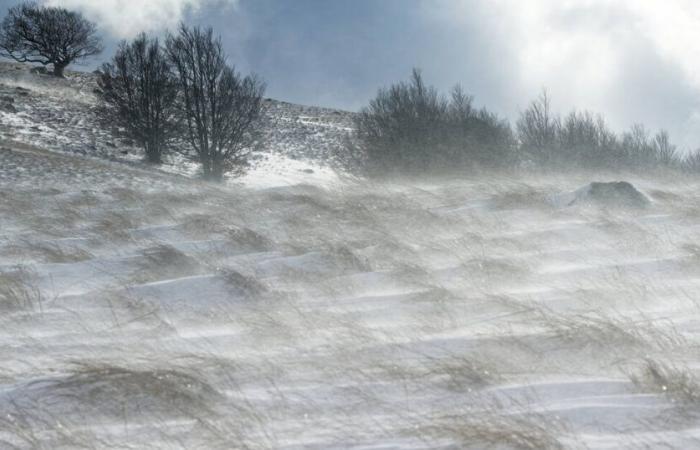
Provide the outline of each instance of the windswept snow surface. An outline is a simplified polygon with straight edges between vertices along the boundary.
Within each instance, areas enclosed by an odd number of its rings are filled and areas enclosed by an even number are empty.
[[[304,145],[336,141],[338,124],[314,124],[335,130],[302,142],[280,131],[277,142],[287,151],[270,151],[243,181],[221,187],[131,164],[80,155],[86,135],[77,123],[44,135],[11,120],[41,122],[17,99],[16,112],[3,114],[0,161],[0,448],[373,448],[530,448],[700,448],[700,244],[700,183],[693,179],[624,177],[652,201],[646,208],[562,202],[593,181],[619,181],[620,175],[498,176],[417,183],[357,181],[304,157]],[[39,93],[35,82],[26,96],[47,107],[47,122],[75,116],[58,112],[54,93]],[[85,150],[88,156],[108,156],[97,149]]]
[[[697,354],[700,271],[698,183],[685,180],[630,180],[654,200],[645,210],[602,209],[590,206],[559,207],[549,200],[552,194],[572,192],[590,178],[497,178],[406,185],[347,180],[273,187],[215,186],[115,163],[46,152],[26,146],[10,146],[0,152],[0,448],[118,448],[581,448],[698,447],[700,440]]]

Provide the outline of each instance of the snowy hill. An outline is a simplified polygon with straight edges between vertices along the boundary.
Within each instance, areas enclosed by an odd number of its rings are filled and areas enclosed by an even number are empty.
[[[572,201],[593,192],[593,181],[616,181],[621,175],[536,176],[507,174],[407,184],[374,182],[335,175],[330,161],[348,126],[348,114],[273,102],[275,150],[246,183],[219,186],[129,162],[122,143],[109,144],[109,134],[95,125],[89,109],[93,101],[88,75],[77,75],[56,90],[55,81],[4,80],[0,102],[7,105],[0,119],[0,326],[0,448],[329,448],[418,449],[699,448],[700,368],[696,352],[700,343],[700,183],[693,179],[624,177],[651,202],[643,208],[628,208],[614,202]],[[274,160],[291,166],[275,173]]]
[[[141,160],[142,150],[133,147],[129,139],[118,139],[118,129],[100,122],[97,110],[98,103],[96,78],[94,74],[81,72],[67,72],[66,79],[31,73],[28,65],[0,62],[0,139],[8,139],[56,151],[133,162]],[[352,130],[352,113],[318,107],[298,105],[267,99],[263,121],[264,150],[254,155],[253,161],[254,178],[271,171],[278,174],[286,172],[296,173],[300,179],[320,165],[322,169],[343,167],[344,140]],[[179,173],[190,173],[196,170],[196,165],[177,155],[172,155],[161,170]]]

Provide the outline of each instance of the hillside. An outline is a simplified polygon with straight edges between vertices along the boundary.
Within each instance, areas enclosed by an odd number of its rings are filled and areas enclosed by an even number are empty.
[[[124,139],[117,128],[99,121],[96,77],[93,73],[67,72],[65,79],[31,73],[28,65],[0,62],[0,138],[38,146],[49,150],[127,162],[141,161],[142,153],[129,139]],[[352,113],[344,111],[295,104],[267,99],[262,123],[264,150],[255,154],[253,160],[253,180],[271,172],[288,176],[301,173],[298,178],[309,177],[309,165],[305,163],[313,160],[313,165],[328,168],[338,168],[344,165],[344,141],[352,128]],[[196,169],[196,163],[177,153],[170,157],[162,169],[170,172],[192,174]]]
[[[350,122],[348,113],[270,102],[268,134],[271,144],[246,180],[215,186],[184,175],[188,165],[177,159],[160,171],[137,163],[138,156],[94,122],[90,75],[72,74],[67,82],[13,74],[5,64],[0,102],[14,105],[0,115],[0,367],[0,448],[309,448],[420,449],[699,448],[700,370],[696,353],[700,340],[700,183],[696,179],[624,176],[635,204],[604,193],[610,186],[590,182],[618,180],[623,174],[532,175],[515,173],[485,174],[473,178],[403,183],[360,180],[337,173],[333,161]]]

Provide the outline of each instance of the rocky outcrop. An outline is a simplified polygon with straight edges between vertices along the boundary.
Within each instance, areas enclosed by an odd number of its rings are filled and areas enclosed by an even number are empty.
[[[611,207],[642,208],[649,206],[651,202],[649,198],[634,187],[631,183],[624,181],[616,182],[593,182],[579,189],[573,193],[572,197],[568,203],[569,206],[580,204],[590,204]]]

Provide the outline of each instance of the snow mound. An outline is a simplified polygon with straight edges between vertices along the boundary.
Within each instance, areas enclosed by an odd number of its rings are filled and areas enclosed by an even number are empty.
[[[636,208],[645,208],[651,204],[651,200],[630,183],[625,181],[618,181],[614,182],[594,182],[582,187],[571,193],[565,194],[554,198],[554,203],[559,206],[592,205],[611,207]]]

